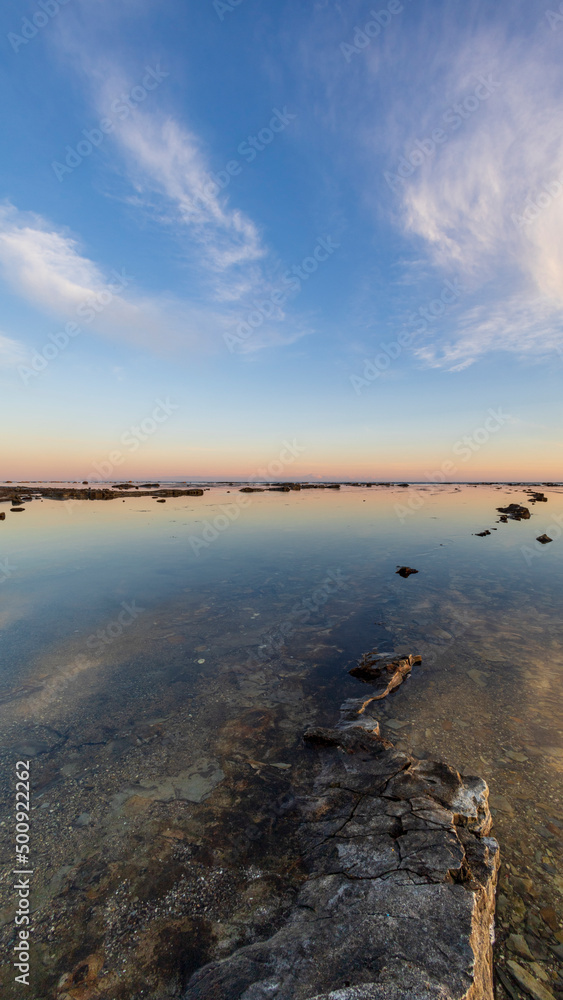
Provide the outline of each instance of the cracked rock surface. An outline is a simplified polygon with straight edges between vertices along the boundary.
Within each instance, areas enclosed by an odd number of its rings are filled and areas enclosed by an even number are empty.
[[[310,873],[284,926],[269,940],[243,947],[224,960],[207,965],[194,974],[184,994],[184,1000],[427,1000],[493,1000],[491,943],[493,938],[495,885],[499,860],[498,843],[488,836],[492,824],[485,781],[474,777],[464,777],[444,763],[418,760],[398,751],[374,731],[349,726],[345,728],[309,730],[304,737],[318,748],[319,767],[312,794],[300,801],[302,850]]]

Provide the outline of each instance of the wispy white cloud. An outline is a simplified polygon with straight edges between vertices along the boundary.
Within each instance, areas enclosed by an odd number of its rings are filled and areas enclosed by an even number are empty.
[[[0,274],[8,285],[31,305],[56,317],[74,320],[80,325],[109,337],[162,352],[204,348],[215,345],[227,323],[225,317],[199,304],[182,302],[169,296],[153,297],[140,295],[135,288],[134,277],[125,270],[105,274],[101,267],[82,253],[77,239],[69,233],[58,230],[40,216],[21,212],[11,205],[4,205],[0,210]],[[10,347],[5,354],[19,361],[15,348]]]
[[[244,213],[228,205],[227,198],[219,198],[218,187],[210,178],[210,172],[197,137],[172,118],[159,112],[139,112],[118,130],[116,138],[127,158],[130,175],[139,196],[145,195],[147,206],[153,202],[155,194],[161,194],[169,203],[170,212],[160,217],[184,229],[197,252],[203,254],[204,262],[212,271],[218,283],[228,281],[227,273],[232,269],[240,271],[233,281],[233,292],[238,296],[258,279],[256,269],[241,275],[240,270],[267,256],[257,225]]]
[[[560,353],[563,346],[563,319],[555,313],[551,304],[542,297],[533,299],[528,295],[519,295],[509,299],[474,306],[462,312],[449,339],[434,340],[416,348],[414,354],[425,367],[444,368],[453,372],[462,370],[492,351],[503,351],[515,354],[528,360],[547,360],[552,358],[554,353]]]
[[[539,23],[535,39],[502,28],[492,20],[477,18],[460,34],[459,25],[446,25],[449,35],[440,37],[440,59],[432,63],[424,46],[397,101],[391,101],[385,119],[386,169],[396,171],[401,156],[408,157],[418,140],[425,142],[436,128],[445,129],[447,139],[430,154],[420,156],[413,171],[396,190],[394,218],[419,249],[423,248],[431,265],[439,272],[460,278],[469,291],[466,308],[448,321],[449,342],[429,344],[418,351],[421,361],[460,370],[489,351],[501,350],[543,357],[562,344],[563,276],[563,185],[557,190],[557,178],[563,177],[563,136],[560,125],[563,108],[563,82],[560,71],[561,51]],[[444,124],[444,112],[473,94],[481,76],[496,81],[491,95],[468,114],[455,130]],[[526,209],[539,201],[545,207],[530,211],[536,218],[527,226],[517,224]],[[402,102],[407,91],[413,98],[410,109]],[[546,184],[560,194],[546,197]],[[378,151],[383,136],[377,135]]]
[[[21,343],[1,333],[0,334],[0,368],[8,368],[15,367],[17,364],[22,363],[27,353],[25,346]]]

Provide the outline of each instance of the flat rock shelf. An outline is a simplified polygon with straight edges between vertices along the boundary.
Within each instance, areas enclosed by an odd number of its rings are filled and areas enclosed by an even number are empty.
[[[447,764],[417,759],[397,751],[389,741],[380,737],[378,724],[372,719],[372,729],[340,723],[335,729],[316,728],[307,731],[304,738],[318,750],[318,769],[311,795],[300,799],[302,849],[309,872],[286,923],[271,939],[243,947],[224,960],[208,964],[191,976],[183,1000],[390,1000],[493,1000],[492,951],[496,878],[499,864],[499,844],[489,836],[492,824],[486,783],[478,777],[463,777]]]

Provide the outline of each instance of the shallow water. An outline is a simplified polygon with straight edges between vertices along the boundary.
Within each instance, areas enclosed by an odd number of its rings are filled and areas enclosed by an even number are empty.
[[[563,887],[561,864],[563,747],[560,694],[563,659],[563,488],[541,487],[549,502],[530,505],[531,520],[498,524],[497,506],[528,502],[524,486],[428,486],[243,494],[235,487],[211,487],[203,497],[177,497],[160,504],[148,496],[107,502],[32,500],[22,516],[8,512],[0,525],[0,707],[3,816],[0,828],[5,855],[13,854],[14,761],[29,758],[33,785],[34,984],[36,997],[173,997],[198,964],[269,933],[283,920],[303,874],[293,838],[292,800],[306,787],[313,761],[300,736],[309,723],[334,723],[343,698],[370,691],[347,673],[364,651],[422,653],[422,665],[379,709],[382,733],[419,757],[439,757],[466,773],[480,773],[490,784],[495,827],[505,863],[501,884],[498,937],[524,930],[538,942],[537,960],[548,978],[552,975],[557,927],[540,915],[560,906]],[[5,955],[13,938],[13,900],[7,887],[1,919]],[[13,972],[5,965],[0,977],[12,997]],[[405,580],[394,572],[402,564],[418,571]],[[555,541],[542,547],[534,540],[546,531]]]

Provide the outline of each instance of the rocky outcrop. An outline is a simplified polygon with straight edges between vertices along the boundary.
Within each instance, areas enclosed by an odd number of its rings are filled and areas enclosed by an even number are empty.
[[[309,872],[285,926],[268,940],[245,946],[223,961],[211,963],[194,973],[184,994],[184,1000],[384,1000],[492,1000],[492,950],[495,884],[499,858],[497,842],[488,836],[491,828],[487,785],[478,777],[464,777],[444,763],[415,760],[379,737],[377,723],[372,719],[372,732],[341,719],[340,728],[308,730],[304,738],[318,750],[318,773],[311,795],[300,800],[302,850]]]
[[[503,508],[499,507],[498,506],[497,511],[502,514],[513,520],[529,519],[531,515],[530,514],[529,508],[516,503],[512,503]]]

